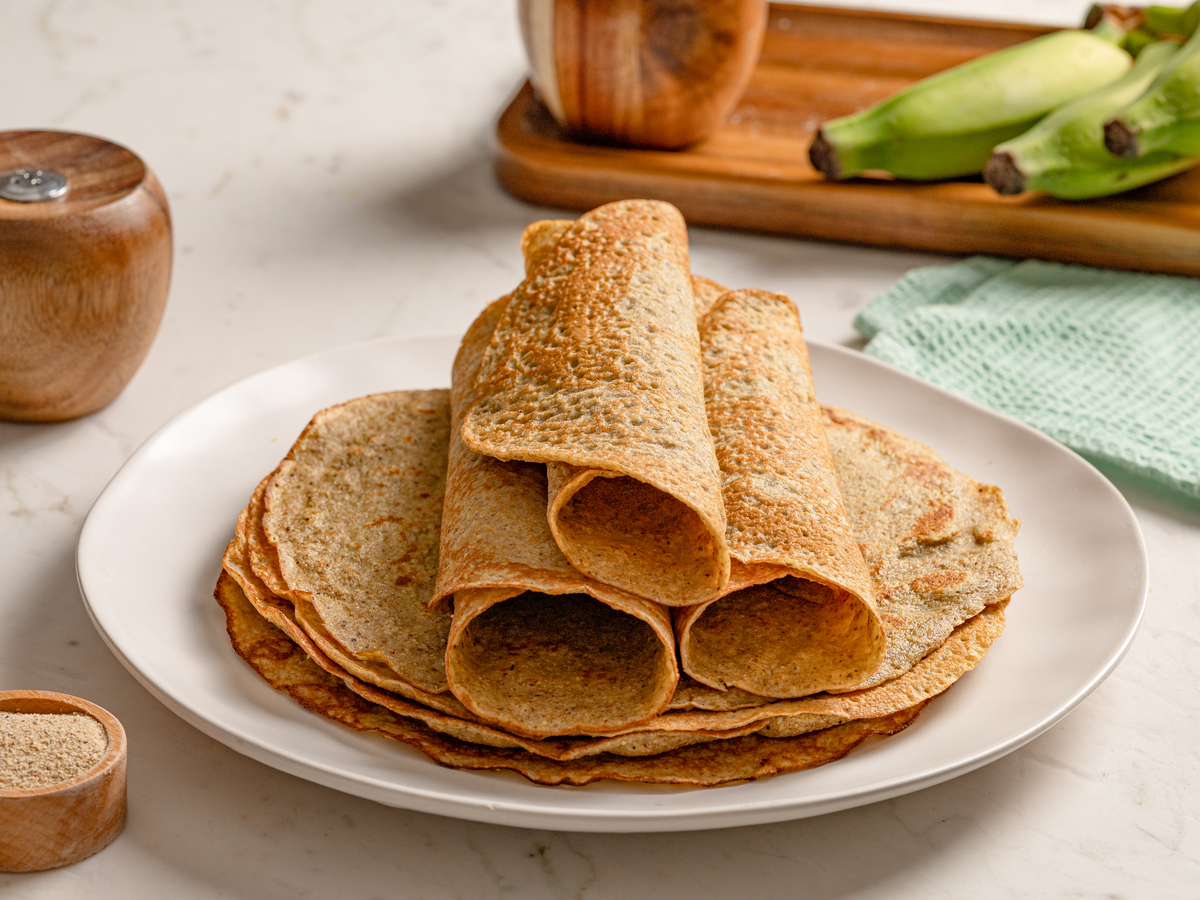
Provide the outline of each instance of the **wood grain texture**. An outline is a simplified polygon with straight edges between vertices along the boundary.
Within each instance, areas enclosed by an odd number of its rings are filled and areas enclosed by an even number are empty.
[[[766,0],[519,0],[523,36],[539,93],[558,122],[576,134],[629,146],[672,148],[688,144],[711,132],[734,107],[753,70],[766,24]]]
[[[105,847],[121,833],[126,820],[126,774],[127,744],[124,730],[119,721],[107,711],[87,701],[66,694],[38,691],[0,691],[0,711],[26,713],[85,713],[100,721],[108,736],[108,748],[98,764],[76,778],[58,785],[28,790],[0,790],[0,872],[32,872],[61,867],[89,857]]]
[[[1200,275],[1200,169],[1124,194],[1100,200],[1069,202],[1035,194],[1003,198],[980,182],[912,183],[866,178],[831,183],[810,167],[806,150],[821,122],[863,108],[932,73],[1047,32],[1042,27],[772,4],[760,61],[737,108],[712,136],[680,152],[624,149],[573,142],[546,111],[526,84],[499,120],[496,171],[504,187],[518,197],[541,205],[578,210],[629,197],[660,199],[676,204],[691,224],[786,233],[831,240],[954,253],[987,253],[1146,271]]]
[[[113,400],[130,380],[150,348],[167,297],[172,259],[171,226],[166,196],[152,172],[131,151],[95,137],[54,132],[0,132],[0,172],[22,167],[52,168],[68,178],[69,190],[62,199],[37,203],[21,203],[0,199],[0,390],[0,418],[31,421],[53,421],[74,418],[95,411]]]

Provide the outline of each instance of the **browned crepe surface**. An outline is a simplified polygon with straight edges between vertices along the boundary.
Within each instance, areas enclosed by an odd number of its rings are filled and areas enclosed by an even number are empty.
[[[729,561],[719,475],[703,403],[703,384],[684,222],[673,206],[651,201],[622,201],[588,212],[562,233],[549,251],[531,236],[531,258],[540,260],[505,307],[483,359],[476,385],[477,399],[466,412],[461,435],[470,450],[499,459],[547,463],[550,498],[549,515],[553,536],[568,560],[588,577],[668,605],[687,605],[722,588],[728,580]]]
[[[239,584],[250,600],[264,617],[287,632],[303,647],[322,661],[328,659],[336,668],[336,674],[346,673],[366,683],[406,698],[456,716],[470,717],[470,713],[449,692],[429,692],[413,685],[388,666],[369,660],[359,659],[334,639],[305,601],[294,596],[285,597],[268,585],[282,585],[282,578],[270,563],[271,557],[262,550],[269,546],[262,531],[263,498],[269,477],[255,491],[247,507],[239,516],[236,532],[223,557],[223,567]],[[413,655],[444,654],[445,638],[427,633],[423,635],[425,643],[411,647]]]
[[[538,267],[553,251],[556,244],[576,222],[573,218],[563,220],[540,220],[533,223],[524,230],[521,240],[521,248],[525,263],[526,277],[533,275]],[[692,274],[691,279],[695,312],[697,321],[703,318],[719,298],[728,291],[726,287],[710,279]]]
[[[492,305],[468,331],[455,363],[451,396],[454,416],[440,546],[441,563],[435,595],[439,602],[453,596],[454,612],[446,655],[446,670],[453,694],[478,715],[514,733],[533,738],[576,733],[596,735],[617,733],[650,719],[666,708],[679,675],[668,612],[650,601],[586,577],[572,567],[553,539],[546,516],[546,467],[536,463],[500,460],[473,452],[460,440],[458,424],[474,399],[475,373],[505,304],[503,300]]]
[[[748,722],[717,730],[678,728],[636,732],[605,738],[569,738],[534,740],[507,733],[480,720],[452,696],[423,694],[395,679],[390,684],[355,662],[336,646],[326,653],[327,644],[314,640],[308,629],[301,627],[291,603],[271,594],[248,566],[244,537],[240,530],[227,549],[223,561],[224,577],[232,577],[246,598],[263,618],[284,632],[323,670],[338,679],[356,694],[401,716],[413,719],[436,731],[470,743],[495,747],[518,747],[551,759],[575,759],[600,753],[632,756],[653,754],[704,741],[731,738],[763,728],[762,722]],[[841,719],[816,720],[812,727],[824,727]],[[248,511],[243,511],[239,524],[247,518]]]
[[[564,220],[540,220],[529,225],[523,232],[521,240],[521,249],[525,264],[526,277],[532,276],[538,267],[550,256],[558,242],[575,223],[573,219]]]
[[[676,695],[675,706],[684,707],[609,738],[533,740],[509,733],[480,720],[450,696],[425,694],[354,660],[341,648],[298,624],[297,616],[287,601],[272,595],[248,563],[248,544],[256,539],[255,516],[261,513],[261,486],[240,518],[238,530],[225,555],[224,565],[262,615],[293,638],[315,662],[361,696],[450,736],[487,746],[516,747],[553,759],[576,759],[604,752],[626,755],[646,755],[701,742],[726,740],[753,732],[795,735],[850,720],[885,715],[922,701],[944,690],[981,658],[1003,628],[1002,607],[991,607],[958,628],[944,644],[899,678],[872,689],[839,696],[824,695],[773,703],[736,691],[721,693],[691,685]],[[398,393],[393,401],[404,407],[407,397]],[[744,701],[712,704],[711,700],[734,701],[740,693]]]
[[[536,756],[521,750],[481,746],[446,736],[354,694],[338,679],[318,667],[288,636],[259,616],[233,580],[223,573],[214,594],[226,613],[227,629],[236,652],[274,688],[288,694],[307,709],[359,731],[374,732],[412,746],[443,765],[463,769],[516,771],[535,783],[581,785],[602,779],[704,786],[751,779],[817,766],[840,758],[870,736],[896,733],[912,722],[924,704],[880,718],[857,721],[797,737],[779,739],[752,736],[689,747],[649,757],[631,758],[605,754],[583,760],[557,761]]]
[[[870,687],[896,677],[945,641],[953,629],[991,604],[1010,596],[1023,585],[1013,545],[1020,523],[1011,517],[998,487],[980,483],[949,465],[930,448],[854,413],[827,407],[823,409],[825,427],[851,525],[860,544],[871,575],[887,641],[886,655],[878,670],[859,687]]]
[[[714,281],[700,276],[693,275],[691,279],[693,288],[694,306],[697,322],[701,321],[724,294],[728,293],[729,289]]]
[[[815,393],[808,356],[795,307],[786,296],[759,291],[735,291],[718,299],[700,324],[706,406],[722,476],[728,540],[734,567],[727,590],[709,601],[677,612],[676,620],[683,670],[699,682],[721,689],[733,687],[768,697],[795,697],[859,684],[876,669],[884,653],[884,640],[867,568],[846,516]]]
[[[950,468],[928,449],[876,424],[844,412],[826,411],[838,470],[846,476],[845,500],[879,576],[908,579],[903,585],[879,581],[889,598],[899,599],[890,609],[887,624],[906,654],[890,659],[892,677],[911,672],[911,679],[896,679],[878,688],[909,703],[913,684],[919,684],[922,698],[939,692],[979,659],[999,631],[980,630],[987,617],[972,613],[1005,598],[998,594],[1020,585],[1012,544],[1016,523],[1008,519],[999,494]],[[828,709],[809,701],[771,704],[761,697],[739,690],[720,692],[689,681],[671,699],[675,712],[639,723],[600,732],[616,735],[674,733],[679,740],[710,739],[781,715],[792,717],[791,729],[821,727],[829,722],[814,716],[846,715],[846,708]],[[478,719],[453,697],[421,691],[394,677],[385,666],[356,659],[309,622],[303,622],[305,634],[292,637],[315,645],[314,658],[327,657],[337,665],[334,671],[457,718]],[[265,585],[280,578],[259,560],[250,574],[259,587],[247,588],[248,557],[256,544],[261,546],[261,486],[239,523],[238,535],[227,554],[226,566],[253,598],[256,590],[274,607],[282,604]],[[954,642],[944,640],[970,612],[973,616],[962,629],[969,632],[963,655],[947,664],[944,654]],[[926,536],[932,519],[943,519],[947,539],[918,548],[910,540],[914,533]],[[540,523],[541,485],[535,483],[527,495],[528,521]],[[590,752],[591,745],[551,748],[553,754]],[[946,585],[958,585],[963,592],[956,603],[947,604]],[[289,609],[291,627],[298,628],[305,615]],[[928,666],[937,664],[940,680],[929,681]],[[519,535],[504,530],[499,537],[523,543]],[[427,654],[443,652],[441,644],[423,648]],[[262,610],[276,624],[288,628],[268,609]],[[892,507],[888,515],[877,516],[881,504]],[[555,551],[543,530],[541,545]],[[403,407],[406,396],[398,393],[393,400]],[[485,461],[506,470],[514,464]],[[528,632],[538,634],[537,622],[529,622]],[[526,572],[519,564],[507,574]],[[538,467],[515,464],[536,472]],[[469,527],[461,536],[470,540]]]
[[[314,624],[358,661],[383,665],[421,690],[436,693],[448,690],[442,651],[451,621],[428,607],[437,569],[437,538],[441,519],[449,425],[449,407],[445,390],[362,397],[318,413],[304,430],[268,484],[263,501],[262,528],[273,555],[285,597],[292,599],[302,613],[310,613]]]
[[[243,559],[245,549],[240,530],[225,554],[224,566],[262,616],[284,631],[305,650],[322,669],[339,678],[356,693],[399,714],[415,718],[435,730],[469,742],[502,747],[515,746],[552,759],[575,759],[604,752],[626,755],[646,755],[695,743],[727,739],[755,732],[795,735],[856,719],[883,716],[940,694],[980,661],[1003,630],[1005,601],[991,606],[955,629],[946,641],[900,677],[875,687],[840,695],[821,694],[790,701],[770,701],[755,697],[756,703],[719,705],[721,700],[731,701],[739,691],[719,692],[707,689],[678,692],[673,703],[683,707],[612,737],[533,740],[511,734],[484,723],[447,695],[413,696],[414,704],[359,680],[361,676],[341,655],[325,653],[296,622],[288,603],[269,594],[252,574],[248,579]]]

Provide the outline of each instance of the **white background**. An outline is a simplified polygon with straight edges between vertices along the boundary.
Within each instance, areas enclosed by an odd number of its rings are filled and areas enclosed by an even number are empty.
[[[108,0],[44,2],[1,2],[0,129],[49,128],[97,133],[133,148],[157,171],[173,207],[176,257],[170,300],[155,346],[129,389],[109,408],[82,421],[51,426],[0,424],[0,687],[64,691],[92,699],[120,717],[129,732],[130,817],[127,831],[90,861],[54,873],[0,877],[4,898],[500,898],[995,898],[1022,897],[1194,898],[1200,894],[1200,723],[1200,506],[1117,474],[1113,478],[1137,510],[1151,554],[1152,594],[1143,630],[1122,667],[1068,719],[1011,756],[953,782],[874,806],[792,823],[714,832],[632,836],[559,834],[475,824],[388,808],[306,783],[248,760],[202,735],[156,703],[112,657],[89,624],[75,581],[72,555],[83,517],[106,482],[137,445],[169,417],[232,381],[311,352],[378,336],[462,331],[484,304],[520,280],[520,229],[548,213],[505,196],[491,175],[491,131],[525,69],[512,4],[495,0],[326,0],[275,2]],[[786,292],[796,299],[811,338],[854,344],[853,313],[906,271],[939,257],[693,229],[693,268],[723,282]],[[943,1],[876,3],[878,8],[1072,25],[1082,19],[1087,3]]]

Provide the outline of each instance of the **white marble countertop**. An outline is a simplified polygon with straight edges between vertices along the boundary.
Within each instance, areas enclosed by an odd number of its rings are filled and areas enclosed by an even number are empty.
[[[176,252],[171,296],[156,343],[132,384],[108,409],[80,421],[50,426],[0,424],[0,688],[35,688],[83,695],[117,714],[129,732],[129,821],[125,833],[106,851],[71,868],[34,875],[0,875],[0,895],[16,898],[580,897],[1010,898],[1015,897],[1195,898],[1200,895],[1200,505],[1114,474],[1142,524],[1151,557],[1152,595],[1142,630],[1121,668],[1068,718],[1012,755],[951,782],[876,805],[797,822],[720,831],[653,835],[564,834],[476,824],[380,806],[299,780],[252,761],[201,734],[156,702],[110,654],[88,620],[75,580],[73,552],[87,508],[128,455],[163,421],[232,381],[317,350],[385,335],[462,331],[486,302],[508,290],[521,276],[518,236],[525,225],[548,214],[504,195],[491,174],[492,123],[525,71],[512,3],[492,0],[280,0],[270,3],[125,0],[5,2],[0,129],[51,128],[96,133],[132,147],[157,171],[173,207]],[[853,313],[907,270],[938,257],[694,229],[693,267],[723,282],[786,292],[797,300],[810,337],[853,344]],[[1070,25],[1080,20],[1087,2],[1026,0],[1004,5],[1004,17]],[[988,17],[995,7],[981,0],[875,3],[877,7]]]

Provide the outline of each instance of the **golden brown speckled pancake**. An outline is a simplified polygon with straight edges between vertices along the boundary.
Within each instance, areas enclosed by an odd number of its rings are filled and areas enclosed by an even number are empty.
[[[625,757],[608,753],[577,760],[552,760],[518,749],[482,746],[445,735],[354,694],[338,679],[319,667],[284,633],[261,617],[247,600],[235,581],[224,572],[214,593],[226,614],[227,630],[235,650],[268,684],[292,697],[306,709],[359,731],[376,733],[412,746],[443,765],[459,769],[516,771],[535,783],[583,785],[601,779],[703,786],[746,780],[814,767],[840,758],[871,736],[893,734],[910,725],[925,703],[880,718],[859,720],[791,738],[766,738],[755,735],[696,745],[645,757]]]
[[[848,521],[814,390],[811,370],[797,312],[787,296],[759,291],[734,291],[721,296],[700,324],[707,413],[720,465],[730,551],[733,561],[730,583],[723,592],[701,604],[676,611],[675,619],[683,671],[699,682],[723,690],[732,687],[770,698],[800,697],[824,690],[853,688],[875,671],[884,655],[885,640],[866,565]]]
[[[588,577],[572,567],[553,539],[546,515],[546,467],[536,463],[500,460],[470,451],[459,437],[458,424],[474,399],[475,374],[505,301],[493,304],[468,331],[455,363],[451,395],[454,412],[435,599],[443,604],[453,596],[453,617],[446,654],[446,670],[453,694],[478,715],[515,733],[534,738],[575,733],[597,735],[621,733],[665,711],[679,676],[668,611],[648,600]]]
[[[549,249],[532,251],[541,259],[503,309],[480,365],[475,399],[466,412],[461,435],[469,449],[488,457],[547,464],[550,501],[548,515],[554,538],[572,565],[590,578],[670,606],[689,605],[725,587],[730,573],[719,472],[704,410],[703,379],[684,221],[673,206],[653,201],[620,201],[591,211],[572,224]]]

